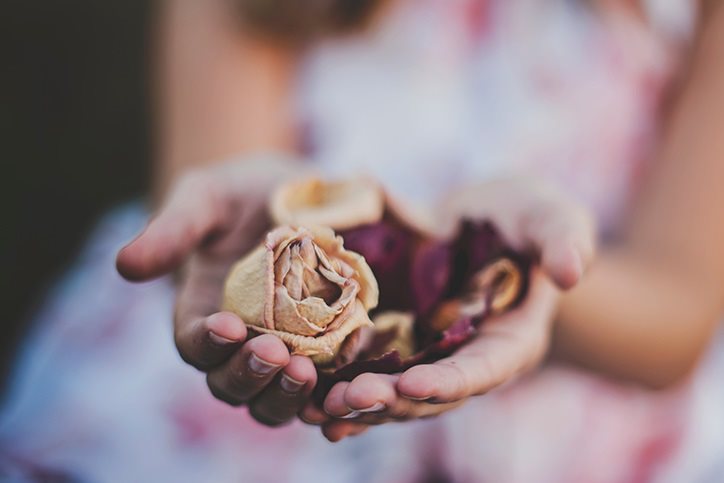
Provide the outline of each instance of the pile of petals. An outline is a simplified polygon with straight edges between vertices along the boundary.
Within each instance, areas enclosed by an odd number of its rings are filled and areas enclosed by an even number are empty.
[[[320,391],[325,392],[337,380],[350,380],[363,372],[396,373],[416,364],[435,361],[450,354],[470,338],[481,323],[489,317],[514,308],[525,296],[531,263],[531,258],[509,248],[491,223],[484,221],[462,221],[454,236],[443,239],[432,236],[388,199],[377,183],[362,179],[333,182],[310,179],[284,185],[271,197],[270,214],[278,227],[268,234],[263,244],[236,264],[227,279],[224,296],[224,309],[236,312],[256,333],[271,333],[280,337],[293,353],[311,356],[320,370]]]

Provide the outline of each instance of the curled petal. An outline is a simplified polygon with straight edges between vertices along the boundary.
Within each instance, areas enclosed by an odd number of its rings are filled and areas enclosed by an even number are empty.
[[[273,195],[270,204],[270,212],[273,220],[278,224],[307,226],[311,225],[326,226],[339,230],[379,221],[382,217],[384,210],[384,195],[377,183],[365,178],[332,182],[312,178],[282,185]]]
[[[260,246],[233,266],[226,282],[224,299],[222,309],[235,313],[247,324],[258,326],[265,326],[270,329],[274,328],[271,302],[274,297],[274,275],[269,253],[264,246]]]
[[[329,331],[318,337],[304,336],[282,331],[268,329],[263,327],[249,327],[253,330],[262,333],[269,333],[277,336],[289,347],[292,354],[309,356],[316,364],[323,365],[333,361],[343,342],[350,334],[359,328],[373,325],[368,316],[365,308],[358,300],[355,304],[347,308],[349,314],[337,330]]]
[[[290,297],[285,287],[279,285],[275,291],[274,314],[274,329],[281,331],[285,331],[297,334],[304,335],[314,336],[323,332],[325,324],[318,325],[313,321],[300,312],[299,307],[299,303]],[[325,316],[314,313],[319,317],[312,317],[312,319],[321,320]]]

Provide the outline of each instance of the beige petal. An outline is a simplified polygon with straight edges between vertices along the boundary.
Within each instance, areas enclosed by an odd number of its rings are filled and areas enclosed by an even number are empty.
[[[327,258],[335,258],[341,260],[353,269],[360,286],[359,298],[367,310],[370,310],[377,306],[379,297],[379,290],[377,281],[370,267],[362,256],[354,252],[343,249],[343,241],[341,237],[335,236],[332,230],[325,228],[311,226],[306,228],[313,234],[316,245],[325,253]]]
[[[222,309],[235,313],[248,325],[265,326],[265,319],[269,320],[266,327],[270,329],[274,328],[271,317],[265,317],[266,301],[270,308],[273,297],[273,268],[271,264],[271,254],[264,246],[260,246],[234,265],[226,280],[222,305]]]
[[[314,336],[324,332],[324,326],[317,326],[298,312],[298,303],[291,298],[283,286],[278,286],[275,291],[274,316],[274,326],[276,330],[307,336]]]
[[[279,283],[285,279],[291,268],[291,255],[289,251],[285,249],[276,259],[274,263],[275,283]]]
[[[316,271],[305,267],[303,278],[304,279],[303,294],[305,298],[312,296],[321,298],[330,305],[341,296],[342,291],[340,287],[326,278]]]
[[[317,267],[319,262],[318,261],[317,254],[315,249],[315,245],[310,238],[305,238],[300,241],[300,255],[304,261],[304,265],[311,270],[315,270]]]
[[[276,281],[279,283],[281,282],[286,287],[291,298],[298,301],[302,299],[303,274],[304,268],[304,264],[299,254],[299,246],[295,244],[290,247],[290,260],[291,264],[289,272],[283,281]]]
[[[270,204],[270,213],[276,224],[328,226],[336,230],[340,230],[380,221],[384,211],[384,196],[378,184],[368,178],[360,178],[344,181],[329,182],[314,178],[283,184],[272,196]]]
[[[285,332],[259,327],[249,327],[257,332],[274,334],[284,342],[293,354],[309,356],[316,364],[323,365],[332,362],[342,343],[352,332],[361,327],[373,325],[360,301],[356,301],[353,311],[340,326],[338,330],[328,332],[321,336],[314,337],[295,335]]]
[[[393,332],[393,336],[389,343],[379,349],[379,354],[375,354],[376,357],[396,349],[403,359],[413,355],[415,351],[414,336],[414,318],[413,314],[406,312],[389,311],[378,314],[373,320],[375,333]]]
[[[368,311],[377,306],[379,298],[379,289],[377,281],[370,267],[362,256],[354,252],[344,250],[343,252],[337,254],[337,256],[351,266],[354,270],[356,274],[356,278],[360,285],[358,297]]]
[[[343,311],[343,307],[335,308],[329,307],[324,301],[323,299],[316,297],[310,297],[303,300],[297,304],[297,312],[312,324],[319,327],[327,328],[334,319],[338,315]]]
[[[502,258],[490,263],[476,274],[472,278],[469,289],[472,294],[476,294],[480,297],[487,297],[489,293],[492,295],[491,308],[494,313],[499,313],[504,311],[512,305],[517,299],[522,289],[523,283],[523,276],[518,266],[511,260],[507,258]]]
[[[354,302],[356,299],[355,295],[358,291],[357,285],[351,279],[348,285],[344,288],[342,296],[332,306],[333,309],[342,311],[341,316],[331,322],[327,328],[328,331],[336,330],[348,315],[345,315],[354,310]]]

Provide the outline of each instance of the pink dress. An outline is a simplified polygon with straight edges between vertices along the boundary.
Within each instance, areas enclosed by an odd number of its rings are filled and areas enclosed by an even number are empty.
[[[344,482],[351,481],[402,482],[431,481],[554,482],[723,481],[724,390],[711,382],[724,363],[714,349],[688,384],[669,393],[653,393],[608,381],[571,368],[548,367],[434,420],[381,427],[332,446],[315,429],[296,422],[279,430],[258,426],[245,412],[214,400],[205,387],[204,376],[182,362],[174,349],[170,317],[174,293],[169,279],[138,285],[124,283],[113,269],[114,252],[143,225],[146,213],[141,205],[128,205],[107,216],[98,227],[72,271],[56,286],[29,333],[0,417],[0,478],[23,482],[53,476],[82,481]],[[656,112],[660,97],[690,31],[693,11],[686,1],[649,1],[641,19],[626,12],[622,2],[578,2],[563,0],[400,0],[381,24],[365,35],[320,46],[311,54],[299,90],[299,115],[309,134],[310,158],[325,170],[342,176],[362,171],[376,175],[396,194],[428,204],[459,183],[520,173],[552,179],[593,208],[606,232],[614,230],[643,170],[642,163],[656,134]]]

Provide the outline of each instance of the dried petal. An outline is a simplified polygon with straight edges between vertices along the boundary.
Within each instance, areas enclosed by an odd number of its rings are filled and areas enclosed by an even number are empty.
[[[269,333],[277,336],[289,347],[292,354],[308,356],[317,364],[324,365],[333,360],[346,337],[359,328],[372,325],[365,308],[359,301],[355,301],[354,305],[349,307],[345,312],[350,312],[336,331],[329,331],[318,337],[305,336],[254,326],[254,330],[264,333]]]
[[[334,182],[327,182],[313,178],[283,185],[273,194],[270,205],[270,212],[276,224],[307,226],[313,225],[326,226],[339,230],[379,221],[384,211],[384,196],[379,186],[374,182],[365,178]]]
[[[260,246],[234,265],[227,279],[222,309],[235,313],[247,324],[258,326],[265,326],[270,329],[274,328],[273,317],[268,317],[265,312],[267,300],[270,307],[274,296],[274,279],[273,268],[270,264],[269,253],[264,246]]]

